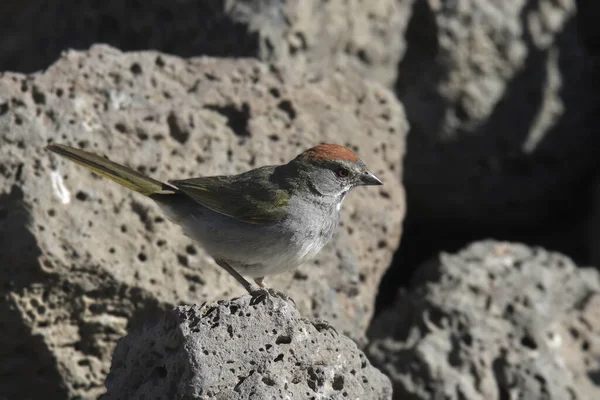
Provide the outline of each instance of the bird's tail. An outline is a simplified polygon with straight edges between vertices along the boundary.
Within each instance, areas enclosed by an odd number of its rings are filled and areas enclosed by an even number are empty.
[[[173,189],[173,188],[159,181],[155,180],[128,167],[118,164],[98,155],[68,146],[61,144],[51,144],[45,148],[56,153],[89,169],[99,175],[110,179],[130,189],[147,196],[166,190]]]

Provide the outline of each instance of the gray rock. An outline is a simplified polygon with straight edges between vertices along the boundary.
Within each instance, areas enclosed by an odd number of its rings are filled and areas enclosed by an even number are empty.
[[[408,140],[405,181],[410,212],[409,223],[433,235],[443,229],[456,232],[491,231],[528,229],[557,220],[565,221],[584,206],[587,197],[581,192],[583,181],[598,164],[596,150],[600,144],[597,117],[600,113],[600,97],[593,68],[577,33],[575,0],[510,0],[504,1],[466,0],[457,2],[423,1],[415,3],[406,38],[409,47],[399,67],[397,93],[406,108],[411,130]]]
[[[408,289],[399,293],[395,307],[379,315],[370,329],[371,342],[367,351],[371,361],[393,379],[395,399],[426,399],[437,398],[470,400],[517,399],[564,399],[583,400],[600,398],[600,278],[598,270],[579,268],[567,257],[538,248],[529,248],[519,244],[486,241],[473,244],[454,255],[442,254],[438,260],[422,266]]]
[[[141,2],[114,0],[103,1],[87,0],[75,2],[68,0],[25,0],[21,2],[3,2],[0,6],[0,70],[12,70],[30,72],[45,68],[58,57],[61,51],[72,48],[86,48],[95,43],[106,43],[124,50],[140,50],[153,49],[185,57],[205,55],[227,57],[254,57],[295,67],[297,73],[315,77],[327,74],[336,69],[350,70],[391,87],[395,81],[398,64],[405,50],[404,35],[413,0],[372,0],[368,1],[320,0],[227,0],[209,1],[187,0],[153,0]]]
[[[199,306],[181,306],[168,313],[161,321],[138,332],[133,332],[119,341],[114,353],[110,373],[106,381],[107,392],[103,400],[164,398],[169,399],[333,399],[391,399],[391,385],[388,378],[372,366],[353,341],[337,333],[321,321],[302,318],[292,302],[272,297],[258,304],[247,295],[237,299],[210,303]]]
[[[4,372],[0,378],[0,393],[34,399],[55,390],[63,397],[93,398],[101,393],[115,341],[141,322],[177,304],[199,303],[243,294],[243,289],[175,226],[166,220],[152,202],[42,149],[49,141],[62,142],[105,154],[162,180],[195,176],[236,173],[265,164],[285,162],[304,149],[322,141],[351,145],[386,183],[379,189],[353,191],[344,203],[341,225],[331,243],[311,262],[294,271],[266,279],[268,284],[294,298],[302,315],[325,318],[340,331],[361,343],[373,311],[374,294],[398,244],[404,211],[403,192],[399,179],[406,125],[402,107],[385,88],[352,75],[336,74],[326,79],[307,82],[296,79],[294,75],[251,59],[229,60],[210,58],[182,59],[151,52],[125,54],[106,46],[95,46],[86,52],[69,52],[45,72],[28,76],[4,72],[0,78],[0,255],[0,325],[4,326],[0,341]],[[22,378],[33,383],[23,388]]]

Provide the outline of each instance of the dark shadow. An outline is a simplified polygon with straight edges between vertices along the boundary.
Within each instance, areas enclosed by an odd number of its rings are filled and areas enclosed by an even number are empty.
[[[587,374],[589,378],[594,384],[595,385],[600,387],[600,369],[597,369],[593,370],[589,370]]]
[[[13,292],[20,292],[26,287],[30,287],[32,283],[40,283],[44,279],[38,266],[38,258],[41,253],[34,236],[29,229],[30,221],[30,214],[23,204],[23,192],[19,187],[13,186],[8,194],[0,195],[0,299],[0,358],[0,392],[5,398],[34,399],[44,398],[54,400],[68,399],[67,390],[52,355],[41,336],[33,334],[31,328],[23,318],[22,314],[9,294]]]
[[[443,143],[426,136],[439,126],[440,106],[434,98],[431,103],[431,118],[426,128],[413,123],[412,119],[425,111],[411,108],[412,101],[404,102],[411,129],[408,137],[404,181],[407,193],[407,213],[402,240],[392,265],[382,279],[376,305],[378,312],[389,305],[399,287],[408,286],[415,268],[444,251],[454,252],[475,240],[494,239],[520,242],[567,254],[580,264],[589,262],[584,224],[592,209],[591,185],[600,165],[600,158],[594,155],[600,147],[599,125],[588,126],[600,113],[600,101],[593,102],[589,96],[597,96],[598,75],[593,65],[587,65],[577,53],[581,47],[573,45],[576,40],[576,20],[572,18],[557,37],[558,62],[562,83],[559,95],[566,110],[541,140],[533,153],[527,154],[520,151],[541,107],[547,76],[547,59],[554,55],[545,50],[537,50],[531,37],[524,37],[529,51],[524,67],[512,80],[486,123],[472,132],[459,132],[456,140]],[[401,75],[407,63],[414,72],[421,65],[433,65],[433,58],[422,60],[423,47],[429,47],[426,57],[433,57],[435,46],[431,43],[425,46],[418,35],[411,36],[412,20],[407,34],[409,46],[405,59],[398,69]],[[460,191],[456,190],[461,182],[466,188],[463,201],[474,206],[458,215],[456,204],[450,204],[444,209],[445,190],[453,191],[453,200],[460,199]],[[424,67],[420,75],[411,75],[403,81],[425,81],[440,77]],[[412,18],[419,18],[415,26],[433,17],[421,1],[420,10]],[[398,96],[416,96],[398,84]],[[429,175],[419,174],[421,167],[431,168],[432,158],[435,164]],[[524,9],[521,18],[524,27],[529,9]],[[422,176],[432,176],[436,182],[422,181]],[[437,201],[435,213],[428,205]],[[431,158],[423,163],[422,156]],[[535,7],[535,2],[529,2],[529,7]],[[436,200],[429,197],[437,192]]]
[[[249,30],[246,24],[235,21],[224,12],[225,2],[220,0],[186,1],[156,0],[108,0],[104,1],[90,0],[75,1],[71,0],[26,0],[20,1],[8,0],[0,4],[0,71],[12,71],[29,73],[47,68],[67,49],[84,50],[97,43],[109,44],[123,51],[146,50],[155,50],[183,57],[200,56],[252,57],[257,55],[259,44],[258,34]]]
[[[582,42],[590,53],[596,56],[600,56],[600,29],[598,29],[598,21],[600,21],[600,2],[593,0],[575,0],[577,6],[578,16],[578,31]]]

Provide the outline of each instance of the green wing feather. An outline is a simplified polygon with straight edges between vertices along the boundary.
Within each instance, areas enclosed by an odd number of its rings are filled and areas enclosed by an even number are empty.
[[[275,222],[284,216],[289,197],[288,193],[269,182],[269,167],[264,167],[257,170],[234,176],[218,176],[194,178],[190,179],[169,181],[168,182],[200,204],[214,211],[240,220],[248,223],[259,224],[267,224]]]

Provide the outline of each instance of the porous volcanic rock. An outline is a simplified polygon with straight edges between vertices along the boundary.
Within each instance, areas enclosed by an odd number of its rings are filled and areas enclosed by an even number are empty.
[[[471,245],[456,254],[443,254],[436,260],[419,267],[409,288],[399,293],[395,307],[379,315],[370,329],[371,342],[367,351],[371,361],[392,379],[395,399],[410,400],[438,398],[471,400],[520,399],[562,399],[584,400],[600,398],[600,275],[594,268],[578,268],[567,256],[518,244],[483,240]]]
[[[133,332],[119,341],[114,352],[110,374],[106,381],[107,392],[102,400],[120,400],[140,398],[247,400],[252,399],[361,399],[378,400],[391,399],[391,385],[388,378],[372,366],[353,341],[341,335],[321,321],[302,318],[292,302],[273,297],[257,304],[249,295],[237,299],[210,303],[199,306],[180,306],[166,315],[163,320],[138,332]]]
[[[584,218],[588,201],[587,190],[592,174],[600,164],[596,151],[600,144],[600,100],[597,67],[586,50],[576,22],[587,21],[586,28],[598,18],[585,14],[595,6],[584,7],[582,15],[577,15],[575,0],[437,1],[415,2],[406,35],[407,51],[400,64],[396,92],[406,109],[411,132],[408,138],[404,181],[409,212],[406,225],[407,233],[401,253],[406,260],[415,249],[427,256],[440,248],[455,248],[453,241],[461,245],[487,236],[537,243],[567,251],[584,241],[564,233]],[[414,264],[410,260],[397,266],[405,269]]]

